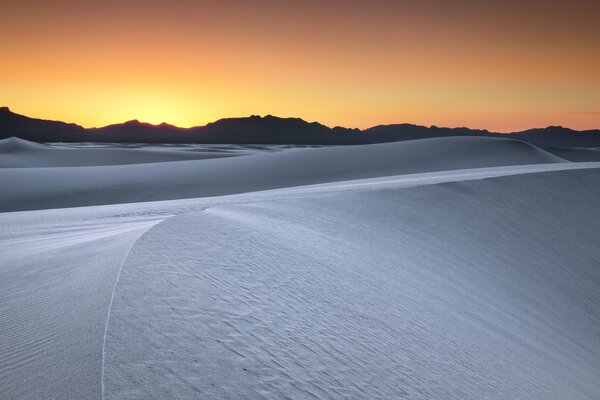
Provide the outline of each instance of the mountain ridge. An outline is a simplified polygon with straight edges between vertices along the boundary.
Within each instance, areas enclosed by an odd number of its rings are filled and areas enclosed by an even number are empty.
[[[332,128],[317,122],[309,122],[297,117],[278,117],[274,115],[225,118],[200,126],[182,128],[164,122],[156,125],[140,121],[136,119],[120,123],[94,128],[85,128],[77,124],[58,121],[33,118],[12,112],[9,107],[0,107],[0,139],[15,137],[36,142],[105,142],[128,143],[171,143],[228,144],[342,145],[380,143],[424,138],[454,136],[495,136],[508,137],[528,142],[540,146],[575,147],[600,147],[600,130],[589,130],[579,131],[559,126],[552,126],[508,133],[491,132],[484,129],[472,129],[464,127],[452,128],[432,126],[428,127],[409,123],[378,125],[365,129],[349,128],[337,126]]]

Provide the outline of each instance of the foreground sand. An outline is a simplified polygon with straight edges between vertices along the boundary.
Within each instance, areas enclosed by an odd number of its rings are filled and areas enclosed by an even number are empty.
[[[312,179],[311,159],[326,163],[313,152],[333,149],[299,149],[257,154],[259,160],[288,153],[291,165],[302,165],[307,175],[293,171],[281,189],[244,193],[252,172],[238,170],[241,187],[232,196],[6,213],[0,214],[0,331],[0,398],[103,398],[107,399],[178,398],[341,398],[594,399],[600,397],[600,347],[596,344],[600,333],[600,209],[600,163],[569,163],[520,143],[511,150],[491,156],[496,165],[486,165],[484,155],[450,155],[444,160],[428,159],[418,152],[409,167],[404,156],[394,162],[372,160],[400,150],[384,147],[352,153],[354,148],[336,149],[326,181]],[[359,167],[335,168],[339,160],[353,160]],[[225,177],[234,188],[235,163]],[[88,196],[65,185],[69,197]],[[251,154],[218,161],[249,160]],[[297,182],[315,184],[299,188]]]

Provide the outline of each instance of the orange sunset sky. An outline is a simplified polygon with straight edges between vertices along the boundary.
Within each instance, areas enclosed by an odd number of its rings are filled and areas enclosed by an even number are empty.
[[[558,124],[577,129],[600,128],[600,1],[440,1],[170,1],[24,1],[4,2],[0,11],[0,35],[2,46],[0,69],[0,104],[31,117],[63,120],[91,127],[137,119],[153,123],[167,122],[184,127],[203,124],[224,117],[271,114],[281,116],[295,116],[329,125],[365,128],[373,125],[405,122],[425,125],[460,126],[507,131]]]

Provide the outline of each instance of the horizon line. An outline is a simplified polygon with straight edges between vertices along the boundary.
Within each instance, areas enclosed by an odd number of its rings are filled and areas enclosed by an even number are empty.
[[[154,127],[159,127],[165,125],[178,129],[187,130],[202,128],[223,120],[234,119],[246,119],[255,117],[263,119],[267,118],[288,119],[295,119],[300,120],[309,124],[317,123],[329,129],[335,129],[337,128],[351,130],[357,130],[363,132],[378,127],[405,125],[430,129],[466,129],[474,131],[479,131],[497,134],[507,134],[523,132],[531,130],[555,128],[567,129],[576,132],[595,131],[599,131],[600,127],[596,128],[578,130],[562,125],[558,125],[536,126],[514,131],[493,131],[486,128],[472,128],[464,125],[460,126],[439,126],[434,124],[428,125],[423,125],[407,122],[401,122],[385,124],[377,124],[365,128],[349,127],[340,125],[332,126],[326,125],[318,121],[310,121],[301,117],[293,116],[288,116],[284,117],[271,114],[259,115],[261,114],[253,114],[245,116],[224,117],[208,122],[203,125],[194,125],[187,127],[178,126],[165,121],[156,124],[139,120],[135,118],[120,122],[116,122],[101,126],[85,126],[78,123],[59,120],[60,119],[49,119],[33,117],[15,112],[8,106],[0,106],[0,111],[6,111],[12,114],[21,116],[26,118],[52,122],[58,122],[77,126],[85,130],[94,129],[101,129],[113,126],[122,125],[129,123],[136,123],[142,125],[148,125]]]

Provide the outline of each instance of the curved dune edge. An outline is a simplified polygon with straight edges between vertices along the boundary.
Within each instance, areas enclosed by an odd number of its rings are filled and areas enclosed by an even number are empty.
[[[600,188],[597,171],[564,171],[402,189],[326,195],[305,199],[283,199],[252,204],[220,206],[171,218],[136,242],[124,263],[107,332],[105,374],[107,399],[222,397],[259,398],[303,397],[434,398],[460,395],[465,398],[596,398],[600,392],[595,376],[600,372],[600,355],[596,343],[600,305],[599,273],[594,263],[600,261],[597,233],[600,214],[594,207]]]
[[[277,152],[261,152],[250,155],[202,160],[107,166],[41,168],[0,168],[0,187],[4,188],[0,201],[0,211],[12,211],[70,207],[218,196],[314,184],[397,175],[476,168],[522,165],[567,163],[568,162],[530,144],[510,139],[471,137],[450,137],[358,146],[288,149]]]
[[[77,225],[66,223],[59,213],[51,213],[55,216],[45,221],[23,214],[20,225],[11,224],[4,217],[0,226],[0,252],[2,256],[0,291],[2,313],[0,319],[0,347],[3,351],[0,360],[0,398],[80,398],[93,399],[102,398],[98,377],[101,373],[101,347],[110,295],[119,266],[135,241],[154,221],[142,218],[123,218],[119,220],[80,220]]]
[[[101,388],[101,398],[104,399],[104,394],[105,390],[104,381],[105,357],[106,337],[109,324],[111,311],[114,299],[116,289],[118,284],[122,269],[131,251],[142,237],[150,231],[171,217],[169,217],[158,221],[143,231],[133,242],[123,257],[118,270],[111,293],[107,311],[102,343],[101,374],[100,380]]]

